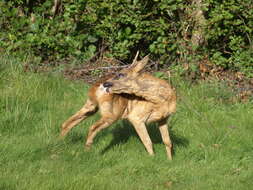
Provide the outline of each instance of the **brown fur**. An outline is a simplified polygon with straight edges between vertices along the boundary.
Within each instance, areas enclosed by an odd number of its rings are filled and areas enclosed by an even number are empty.
[[[131,122],[149,154],[152,155],[154,154],[151,140],[148,134],[145,124],[152,122],[158,122],[161,135],[166,148],[168,158],[172,159],[171,151],[172,146],[167,127],[167,119],[171,114],[175,112],[176,106],[176,97],[175,93],[169,84],[165,81],[154,77],[148,74],[140,73],[148,61],[147,57],[140,61],[136,61],[137,55],[131,66],[127,69],[123,69],[120,73],[124,75],[123,77],[120,75],[111,76],[97,83],[90,88],[88,94],[88,99],[83,107],[75,114],[62,124],[61,136],[64,136],[75,126],[90,115],[94,113],[99,109],[100,110],[101,118],[94,124],[90,127],[85,145],[88,149],[92,144],[94,138],[99,131],[109,126],[116,121],[120,119],[127,119]],[[108,82],[113,85],[106,88],[104,82]]]

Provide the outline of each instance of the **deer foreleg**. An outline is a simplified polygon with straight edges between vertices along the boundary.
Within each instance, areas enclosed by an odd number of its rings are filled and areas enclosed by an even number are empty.
[[[130,121],[133,125],[137,133],[145,147],[147,151],[150,155],[154,155],[153,147],[152,146],[152,142],[149,135],[144,122],[142,122],[136,121],[131,119]]]

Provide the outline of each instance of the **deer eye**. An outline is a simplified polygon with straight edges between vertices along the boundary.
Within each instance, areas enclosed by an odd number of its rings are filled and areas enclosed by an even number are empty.
[[[124,77],[126,75],[122,73],[119,73],[118,76],[120,78]]]
[[[117,80],[124,77],[126,74],[120,73],[116,75],[113,79],[113,80]]]

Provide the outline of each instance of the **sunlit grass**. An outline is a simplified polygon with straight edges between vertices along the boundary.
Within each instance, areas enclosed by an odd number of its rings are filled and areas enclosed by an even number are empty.
[[[148,156],[142,144],[139,140],[133,128],[126,122],[119,122],[99,134],[96,139],[92,150],[88,152],[84,151],[83,146],[88,127],[98,119],[98,115],[90,118],[72,130],[64,140],[58,140],[60,126],[63,121],[80,108],[85,101],[88,86],[80,82],[69,81],[52,74],[24,73],[16,60],[2,59],[0,71],[0,189],[6,190],[19,189],[53,189],[95,189],[144,189],[179,189],[251,189],[253,184],[253,116],[252,102],[243,104],[237,103],[232,104],[229,100],[233,93],[226,86],[218,83],[211,83],[203,82],[197,85],[192,85],[179,80],[173,82],[177,89],[179,98],[177,112],[169,121],[171,137],[174,144],[174,161],[168,161],[165,152],[158,130],[155,125],[149,127],[150,135],[154,143],[154,148],[156,153],[154,157]]]

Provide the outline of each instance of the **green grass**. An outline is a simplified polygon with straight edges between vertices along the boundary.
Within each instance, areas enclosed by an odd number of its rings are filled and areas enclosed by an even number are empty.
[[[177,113],[169,120],[171,136],[174,144],[174,161],[168,161],[165,152],[158,130],[155,125],[149,127],[149,131],[154,144],[154,148],[156,153],[154,157],[149,157],[132,127],[127,123],[122,121],[117,123],[99,134],[96,139],[92,150],[88,152],[84,151],[83,146],[86,136],[88,127],[98,119],[98,115],[90,118],[72,130],[64,140],[57,140],[61,123],[81,107],[85,100],[88,86],[80,82],[69,81],[53,74],[24,73],[20,68],[17,60],[2,58],[0,65],[0,190],[27,190],[31,189],[60,190],[75,190],[82,189],[107,190],[168,189],[208,189],[212,190],[231,189],[253,189],[253,114],[252,103],[230,103],[231,91],[223,84],[206,82],[196,85],[191,85],[180,80],[174,81],[179,96]]]

